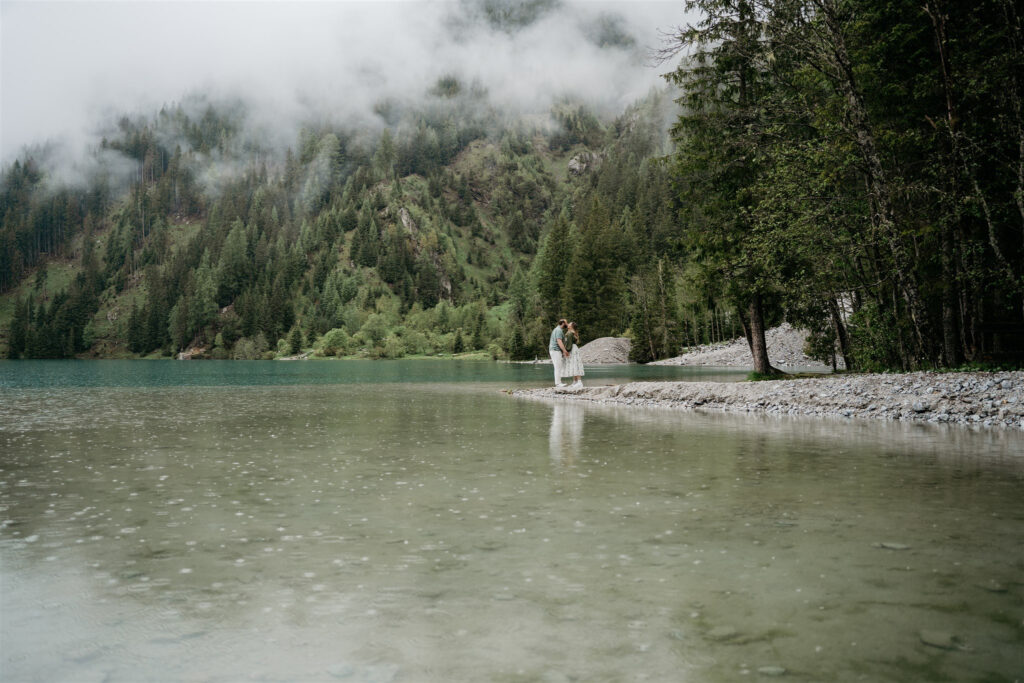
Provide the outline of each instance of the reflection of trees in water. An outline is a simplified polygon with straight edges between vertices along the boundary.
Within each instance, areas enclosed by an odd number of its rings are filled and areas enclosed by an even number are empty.
[[[551,423],[549,434],[549,445],[550,457],[553,464],[561,466],[573,465],[578,457],[582,435],[584,416],[584,406],[580,404],[556,402],[553,408]]]

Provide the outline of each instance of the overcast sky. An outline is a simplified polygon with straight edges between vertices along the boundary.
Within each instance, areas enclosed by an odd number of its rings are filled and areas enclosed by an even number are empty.
[[[441,74],[452,73],[468,82],[479,78],[499,106],[544,112],[553,97],[571,93],[613,110],[620,109],[659,84],[666,67],[654,68],[637,54],[662,45],[663,33],[685,23],[683,0],[636,0],[564,2],[527,28],[509,33],[480,21],[476,3],[456,0],[345,0],[305,2],[93,1],[1,0],[0,9],[0,157],[9,163],[24,145],[56,140],[75,146],[94,144],[99,127],[121,113],[153,114],[161,105],[200,91],[218,97],[242,97],[254,104],[264,121],[285,131],[311,116],[344,120],[364,115],[383,97],[419,97]],[[636,38],[638,50],[601,49],[588,39],[588,28],[601,16],[618,16],[621,28]]]

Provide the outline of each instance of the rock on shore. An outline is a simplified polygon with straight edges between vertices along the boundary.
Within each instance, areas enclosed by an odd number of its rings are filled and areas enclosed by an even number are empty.
[[[595,339],[579,348],[582,361],[585,365],[625,364],[629,362],[629,355],[631,347],[630,339],[626,337],[605,337]],[[551,360],[547,358],[539,358],[533,361],[526,361],[530,364],[551,364]]]
[[[593,364],[621,364],[628,363],[631,346],[630,339],[625,337],[605,337],[596,339],[580,347],[580,356],[584,365]]]
[[[949,373],[923,372],[901,374],[827,375],[818,378],[730,383],[706,382],[637,382],[620,385],[590,386],[579,390],[533,389],[514,391],[512,395],[525,398],[586,400],[603,403],[787,415],[829,416],[959,424],[1024,430],[1024,371]]]

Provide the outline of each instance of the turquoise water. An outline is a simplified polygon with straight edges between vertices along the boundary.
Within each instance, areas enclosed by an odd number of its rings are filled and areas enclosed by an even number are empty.
[[[36,361],[0,361],[0,388],[212,386],[250,386],[379,383],[425,383],[446,382],[526,384],[541,386],[548,383],[552,374],[551,365],[434,359],[384,361],[211,361],[179,362],[162,360]],[[718,368],[624,365],[588,366],[586,382],[602,384],[633,380],[696,380],[737,381],[745,378],[747,371]]]
[[[785,670],[783,681],[1013,681],[1024,671],[1024,434],[925,425],[781,418],[516,400],[500,389],[547,384],[546,367],[416,361],[346,363],[55,362],[0,365],[0,681],[695,681],[763,680]],[[606,368],[601,383],[644,370]]]

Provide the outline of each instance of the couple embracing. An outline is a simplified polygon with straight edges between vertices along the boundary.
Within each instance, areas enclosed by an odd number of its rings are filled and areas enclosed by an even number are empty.
[[[571,388],[583,388],[582,379],[584,370],[578,345],[580,338],[576,323],[560,319],[551,334],[549,344],[549,352],[554,368],[555,386],[559,388],[567,386],[561,381],[563,377],[572,376],[574,381]]]

